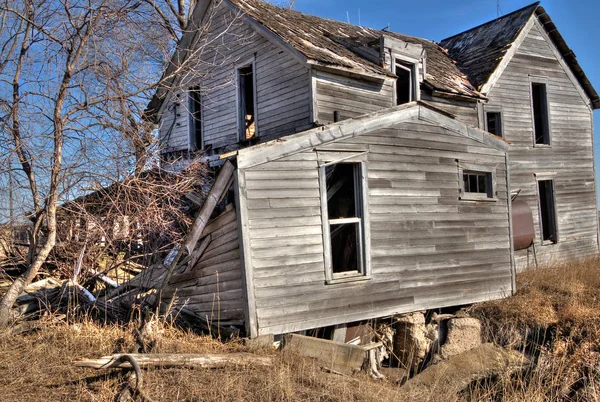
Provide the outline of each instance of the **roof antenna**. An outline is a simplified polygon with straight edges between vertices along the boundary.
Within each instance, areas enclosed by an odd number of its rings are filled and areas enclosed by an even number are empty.
[[[502,13],[500,6],[500,0],[497,0],[497,18],[501,18],[500,17]]]
[[[347,17],[347,23],[350,24],[350,19],[348,10],[346,11]]]
[[[361,26],[360,13],[360,8],[358,8],[358,26]]]
[[[382,29],[382,31],[389,31],[390,29],[390,23],[388,23],[387,26]]]

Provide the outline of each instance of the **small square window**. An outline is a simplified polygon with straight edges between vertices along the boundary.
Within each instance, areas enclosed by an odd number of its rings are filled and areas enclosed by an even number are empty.
[[[486,124],[485,129],[490,133],[503,138],[502,123],[502,116],[501,112],[486,112]]]
[[[480,200],[487,201],[495,201],[495,169],[477,165],[468,165],[460,165],[458,171],[459,172],[460,200],[471,200],[476,201]]]

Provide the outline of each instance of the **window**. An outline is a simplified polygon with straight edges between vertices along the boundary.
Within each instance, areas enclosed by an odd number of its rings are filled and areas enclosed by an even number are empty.
[[[501,112],[492,111],[494,112],[485,112],[485,130],[492,134],[497,135],[495,136],[503,137],[502,122],[502,117]]]
[[[557,243],[557,231],[554,192],[554,184],[553,180],[539,180],[538,184],[539,209],[541,226],[542,242],[549,241],[547,242]]]
[[[414,100],[415,83],[414,64],[397,60],[396,60],[394,73],[397,75],[396,86],[397,105],[398,105],[410,102]]]
[[[532,105],[533,111],[534,129],[535,145],[550,145],[550,134],[549,121],[547,97],[546,84],[542,83],[532,82],[531,87]]]
[[[190,114],[189,125],[190,150],[199,150],[203,149],[202,120],[202,109],[200,87],[194,87],[189,90],[188,96],[189,110]]]
[[[347,280],[351,280],[366,276],[369,272],[365,243],[365,214],[364,199],[366,192],[366,179],[364,173],[364,164],[359,163],[343,163],[327,164],[320,168],[320,176],[322,195],[322,209],[324,230],[326,278],[329,283]]]
[[[255,101],[256,95],[254,77],[254,64],[250,64],[238,69],[238,91],[239,113],[240,141],[246,141],[256,137],[256,124]]]
[[[485,166],[471,164],[461,163],[458,169],[459,176],[460,196],[460,200],[489,201],[495,201],[495,169]]]

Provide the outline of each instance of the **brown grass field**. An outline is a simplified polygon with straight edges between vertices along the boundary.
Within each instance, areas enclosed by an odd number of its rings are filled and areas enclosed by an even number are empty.
[[[239,367],[224,369],[144,369],[144,390],[154,401],[384,401],[401,400],[444,401],[448,400],[493,401],[600,401],[600,259],[594,259],[583,262],[564,264],[524,272],[518,276],[518,294],[512,298],[472,306],[469,313],[482,319],[485,341],[526,352],[535,363],[531,368],[519,373],[507,373],[491,380],[474,384],[459,395],[440,395],[439,390],[432,394],[406,395],[400,386],[390,381],[376,381],[363,374],[348,377],[324,372],[312,361],[290,353],[247,347],[238,342],[224,344],[209,337],[191,334],[165,325],[153,353],[224,353],[244,351],[274,357],[275,364],[270,368]],[[99,370],[76,368],[71,363],[76,357],[96,357],[122,352],[129,352],[134,345],[133,324],[125,326],[100,326],[87,318],[75,323],[58,325],[25,335],[0,334],[0,401],[113,401],[128,381],[128,372],[124,370]]]

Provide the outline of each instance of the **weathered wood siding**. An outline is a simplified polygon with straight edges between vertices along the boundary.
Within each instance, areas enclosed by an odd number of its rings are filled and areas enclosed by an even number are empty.
[[[438,126],[416,119],[389,128],[338,141],[315,151],[311,150],[238,171],[245,186],[240,192],[247,205],[248,238],[250,254],[245,256],[253,272],[255,307],[259,333],[282,333],[429,308],[461,304],[507,296],[511,294],[511,271],[505,153]],[[317,166],[321,150],[330,150],[329,154],[346,150],[368,151],[367,158],[372,276],[368,281],[325,285],[320,193]],[[459,199],[458,162],[478,163],[496,169],[497,201],[476,203]]]
[[[239,249],[238,230],[235,208],[230,204],[219,216],[208,223],[199,242],[203,243],[210,235],[210,243],[196,264],[190,269],[183,273],[174,274],[163,292],[163,297],[168,301],[174,292],[178,297],[174,307],[182,306],[192,311],[201,317],[215,323],[241,325],[244,320],[244,301]]]
[[[433,96],[425,91],[421,91],[421,100],[428,102],[433,106],[453,115],[457,120],[474,127],[478,127],[477,103],[474,101],[463,101],[455,99],[448,99],[437,96]]]
[[[544,262],[554,259],[569,259],[583,256],[597,251],[597,209],[594,178],[592,114],[578,91],[559,62],[551,46],[542,33],[540,25],[536,22],[489,94],[489,105],[502,108],[505,138],[510,142],[509,158],[511,186],[512,191],[521,190],[518,198],[526,201],[532,209],[536,232],[538,261]],[[542,245],[540,233],[539,213],[535,174],[554,173],[556,211],[559,243]],[[547,78],[547,92],[549,107],[551,147],[534,146],[533,125],[529,75]],[[527,250],[518,252],[520,268],[527,264]],[[530,252],[529,262],[534,261]]]
[[[163,107],[159,130],[162,140],[168,136],[167,150],[188,149],[189,115],[186,95],[181,91],[196,85],[200,85],[205,148],[211,147],[214,149],[238,144],[236,68],[254,58],[256,79],[258,134],[262,141],[291,133],[299,128],[306,129],[310,123],[311,93],[311,85],[309,69],[288,53],[259,34],[237,14],[221,3],[216,10],[210,12],[209,25],[198,41],[193,67],[194,71],[182,72],[183,82],[177,85],[177,93],[180,98],[180,106],[174,107],[173,96],[168,99]]]
[[[314,83],[316,90],[316,102],[315,107],[317,119],[320,124],[326,124],[334,121],[334,111],[339,112],[340,121],[348,119],[393,106],[394,96],[394,81],[390,79],[382,81],[372,81],[360,80],[313,70]]]

